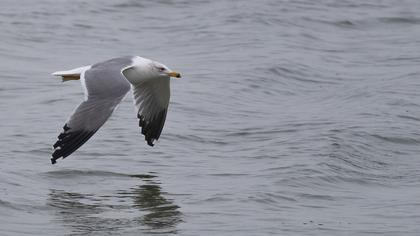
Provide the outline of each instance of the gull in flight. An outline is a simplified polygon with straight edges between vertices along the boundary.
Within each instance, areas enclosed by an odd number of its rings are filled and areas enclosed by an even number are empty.
[[[128,56],[115,58],[92,65],[81,67],[66,71],[58,71],[53,73],[53,75],[62,77],[63,82],[73,80],[80,80],[83,88],[85,97],[83,101],[70,116],[63,127],[63,131],[58,135],[58,140],[53,146],[54,150],[51,160],[52,164],[55,164],[57,159],[67,157],[75,151],[87,141],[109,118],[116,107],[123,99],[131,88],[133,94],[142,135],[144,135],[148,145],[153,146],[155,140],[158,140],[162,131],[166,117],[170,96],[170,77],[181,78],[180,73],[170,70],[167,66],[155,61],[137,56]]]

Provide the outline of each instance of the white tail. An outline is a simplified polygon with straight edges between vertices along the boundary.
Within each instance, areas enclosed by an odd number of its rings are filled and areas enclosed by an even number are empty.
[[[61,76],[63,82],[71,80],[78,80],[80,79],[80,75],[85,71],[91,68],[90,64],[89,66],[85,66],[77,68],[71,70],[63,71],[59,71],[52,73],[52,75],[57,76]]]

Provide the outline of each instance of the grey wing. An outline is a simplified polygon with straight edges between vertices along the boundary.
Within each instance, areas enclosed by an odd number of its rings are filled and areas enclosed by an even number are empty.
[[[140,84],[133,86],[133,94],[136,106],[138,110],[139,125],[142,129],[141,130],[142,134],[144,135],[148,145],[153,146],[155,140],[158,140],[162,131],[166,118],[167,111],[169,103],[170,93],[170,86],[168,78],[156,78]]]
[[[109,118],[116,107],[126,95],[130,88],[130,84],[118,70],[114,71],[107,71],[102,68],[93,67],[82,74],[81,84],[85,89],[85,101],[80,104],[72,114],[64,126],[62,132],[58,137],[58,141],[53,145],[54,149],[51,160],[53,165],[59,157],[65,158],[70,155],[87,141],[106,121]]]

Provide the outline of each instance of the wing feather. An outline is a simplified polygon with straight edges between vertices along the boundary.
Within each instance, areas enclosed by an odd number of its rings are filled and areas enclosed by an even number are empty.
[[[89,69],[81,73],[81,79],[82,85],[85,89],[85,95],[86,99],[75,110],[65,124],[62,131],[58,137],[58,141],[53,145],[54,151],[52,155],[51,162],[54,164],[59,157],[65,158],[70,155],[92,137],[96,132],[108,119],[116,107],[125,96],[130,89],[130,84],[118,69],[113,69],[112,63],[108,62],[99,64],[93,66]]]
[[[141,128],[141,133],[144,135],[148,145],[154,146],[154,141],[159,139],[161,133],[166,119],[167,111],[169,103],[170,93],[170,86],[168,78],[154,78],[133,86],[132,87],[135,104],[138,110],[137,116],[139,120],[139,125]]]

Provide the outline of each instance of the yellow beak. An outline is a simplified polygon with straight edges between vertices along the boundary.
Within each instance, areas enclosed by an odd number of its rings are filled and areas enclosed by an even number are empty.
[[[171,71],[173,72],[169,72],[168,75],[168,76],[172,77],[181,78],[181,74],[177,72]]]

